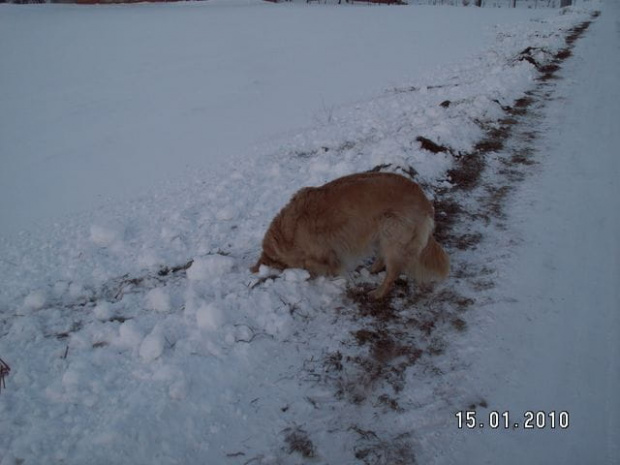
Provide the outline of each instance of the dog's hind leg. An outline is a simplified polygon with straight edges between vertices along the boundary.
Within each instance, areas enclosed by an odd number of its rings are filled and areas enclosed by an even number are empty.
[[[383,257],[379,254],[378,253],[371,267],[370,271],[372,274],[376,274],[384,270],[385,268],[385,263]]]
[[[386,260],[386,275],[381,285],[375,290],[370,293],[371,297],[378,300],[382,299],[388,295],[392,289],[394,283],[398,278],[405,267],[405,263],[400,259],[390,260],[394,257],[388,257]]]
[[[381,299],[387,296],[391,290],[395,282],[406,267],[408,256],[406,252],[406,245],[410,241],[411,235],[409,229],[402,219],[395,215],[391,214],[386,216],[380,226],[379,235],[379,244],[377,257],[371,271],[379,272],[385,265],[386,274],[382,284],[369,295],[375,299]]]
[[[433,227],[432,219],[413,225],[408,221],[397,216],[388,216],[381,226],[379,241],[379,255],[384,261],[386,268],[386,275],[383,283],[370,295],[377,299],[383,298],[388,294],[401,273],[406,272],[412,263],[419,260],[420,254],[427,244],[429,236],[429,232]]]

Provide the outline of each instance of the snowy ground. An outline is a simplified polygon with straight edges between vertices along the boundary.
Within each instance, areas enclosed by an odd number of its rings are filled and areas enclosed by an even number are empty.
[[[2,169],[0,173],[0,236],[42,227],[41,220],[54,220],[64,214],[91,210],[110,201],[138,195],[150,187],[182,183],[188,173],[200,168],[213,178],[224,176],[233,157],[243,160],[256,154],[256,145],[329,120],[337,106],[367,99],[389,88],[407,84],[438,66],[458,62],[482,50],[495,38],[494,24],[508,25],[547,15],[549,11],[469,10],[450,8],[374,8],[362,5],[344,7],[298,4],[275,5],[255,0],[212,0],[208,2],[171,5],[127,5],[96,7],[46,5],[20,6],[3,5],[0,17],[0,54],[3,63],[0,73],[0,138],[2,145]]]
[[[0,243],[0,356],[13,368],[0,395],[0,463],[86,463],[333,464],[496,463],[498,457],[509,463],[617,463],[618,363],[617,161],[613,156],[617,141],[618,7],[591,3],[603,13],[594,20],[589,9],[478,13],[463,9],[353,7],[345,10],[368,22],[376,13],[384,16],[376,38],[396,29],[405,16],[408,30],[438,29],[435,42],[425,38],[438,52],[461,45],[470,21],[484,29],[471,46],[426,62],[428,50],[411,43],[388,54],[409,65],[361,83],[355,74],[369,68],[366,58],[350,61],[319,35],[320,50],[330,49],[331,62],[356,76],[350,94],[340,89],[322,102],[324,116],[309,122],[321,109],[307,93],[286,113],[285,104],[318,80],[312,77],[273,99],[274,110],[242,93],[220,105],[254,112],[255,118],[234,127],[240,145],[223,136],[227,124],[214,133],[222,148],[208,153],[209,165],[198,163],[196,155],[208,142],[197,134],[217,118],[209,103],[199,115],[183,116],[195,94],[200,75],[178,71],[195,69],[198,48],[186,48],[191,23],[197,32],[213,10],[223,18],[274,18],[265,40],[285,23],[290,33],[310,34],[299,18],[314,14],[314,24],[330,25],[351,48],[359,24],[329,8],[237,2],[235,6],[130,6],[101,10],[105,19],[93,18],[91,9],[55,7],[0,8],[2,54],[18,63],[39,41],[4,41],[29,27],[44,39],[50,17],[83,16],[83,31],[104,30],[143,13],[181,39],[156,49],[181,58],[171,68],[158,64],[161,79],[147,85],[164,99],[152,103],[147,90],[130,105],[124,98],[135,90],[118,70],[130,65],[136,79],[149,74],[130,58],[144,57],[147,68],[158,61],[146,52],[156,39],[139,28],[124,28],[147,40],[132,53],[101,46],[116,61],[114,68],[86,59],[81,84],[70,85],[57,75],[58,95],[38,73],[40,93],[16,85],[17,66],[3,73],[2,100],[18,113],[2,112],[2,160],[15,170],[1,183],[15,177],[40,182],[39,173],[49,172],[51,199],[58,181],[52,167],[79,177],[83,147],[94,149],[83,184],[97,186],[91,175],[111,147],[122,151],[128,178],[144,176],[139,199],[121,193],[117,202],[92,202],[55,209],[45,227],[16,235],[12,229]],[[252,276],[246,269],[256,259],[262,234],[273,215],[297,188],[377,166],[413,175],[437,201],[439,236],[453,258],[453,277],[429,294],[401,285],[390,301],[374,305],[364,294],[378,280],[361,270],[345,278],[308,280],[305,271],[290,270],[278,276]],[[510,411],[514,422],[528,409],[570,411],[569,429],[522,431],[457,430],[455,412],[475,409],[481,421],[491,410]],[[251,70],[239,70],[239,55],[232,54],[229,73],[212,84],[234,81],[240,71],[249,83],[270,56],[255,56]],[[2,204],[2,214],[26,227],[25,203]],[[593,20],[569,54],[566,39],[574,26]],[[65,140],[74,156],[52,158],[42,166],[36,148],[65,154]],[[182,158],[196,172],[182,175],[164,155]],[[449,149],[435,154],[422,148],[419,135]],[[279,82],[266,70],[267,97],[275,95]],[[160,150],[163,169],[150,171],[152,150]],[[167,171],[183,181],[155,188]],[[114,169],[101,168],[103,185],[113,184]],[[247,53],[269,53],[249,39]],[[99,208],[61,217],[64,213],[97,204]],[[32,117],[40,123],[27,128],[16,123]],[[446,17],[459,27],[436,28]],[[69,132],[67,123],[82,120],[83,126]],[[98,197],[74,184],[71,192]],[[271,53],[296,54],[284,45]],[[260,139],[260,148],[237,154]],[[177,107],[170,90],[182,92]],[[134,35],[117,35],[123,45]],[[24,186],[21,194],[39,197]],[[130,150],[140,163],[125,158]],[[116,75],[118,87],[106,85]]]
[[[456,463],[496,463],[495,457],[504,456],[502,463],[574,463],[611,464],[620,462],[620,345],[618,337],[620,326],[620,260],[620,197],[618,148],[620,144],[617,117],[620,106],[620,88],[617,81],[620,64],[620,11],[617,4],[611,4],[574,50],[575,58],[568,61],[553,92],[552,100],[542,112],[537,154],[540,167],[509,202],[510,229],[518,234],[520,244],[498,268],[497,288],[493,293],[498,301],[481,313],[481,329],[489,334],[477,350],[472,376],[497,380],[484,387],[491,410],[509,410],[518,416],[526,410],[558,411],[565,410],[570,413],[570,426],[566,431],[546,430],[511,433],[475,432],[467,438]]]

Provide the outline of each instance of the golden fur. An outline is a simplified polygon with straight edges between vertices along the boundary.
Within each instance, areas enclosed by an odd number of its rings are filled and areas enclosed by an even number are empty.
[[[273,220],[263,239],[263,251],[257,263],[250,270],[256,273],[262,264],[279,269],[290,268],[304,268],[314,275],[337,275],[356,260],[376,252],[376,258],[371,271],[379,273],[385,266],[386,274],[384,281],[371,295],[376,298],[382,298],[386,296],[401,273],[405,273],[420,283],[445,278],[449,272],[449,258],[432,235],[434,228],[434,208],[417,184],[398,174],[369,172],[350,175],[337,179],[319,187],[307,187],[299,190]]]

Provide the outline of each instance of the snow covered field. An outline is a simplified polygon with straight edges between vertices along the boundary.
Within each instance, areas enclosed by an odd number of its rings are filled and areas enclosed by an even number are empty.
[[[337,8],[326,5],[275,5],[260,1],[212,0],[208,2],[173,5],[124,5],[107,7],[57,6],[3,6],[0,18],[0,54],[3,64],[0,73],[0,139],[2,143],[2,169],[0,173],[0,235],[13,234],[23,229],[37,229],[41,220],[57,219],[60,215],[93,209],[114,199],[129,198],[168,181],[178,185],[187,173],[200,169],[217,178],[229,170],[231,157],[242,161],[255,155],[256,145],[328,120],[337,106],[365,99],[408,82],[442,65],[458,62],[476,53],[494,40],[494,24],[507,25],[549,14],[544,11],[434,9],[429,7],[395,9],[360,6]]]
[[[12,367],[0,396],[0,463],[373,464],[506,463],[616,463],[618,459],[618,277],[618,140],[619,10],[615,4],[590,3],[568,10],[484,10],[463,8],[271,5],[250,1],[214,1],[202,4],[99,7],[1,5],[0,12],[0,190],[0,357]],[[345,278],[312,280],[300,269],[258,277],[249,273],[268,222],[296,189],[381,165],[388,170],[411,173],[437,201],[439,234],[453,259],[453,277],[428,295],[401,285],[389,303],[372,304],[363,295],[379,278],[357,270]],[[511,421],[522,421],[524,410],[570,412],[570,427],[530,431],[457,429],[455,412],[475,409],[481,422],[492,411],[511,411]],[[568,54],[566,38],[583,21],[594,21]],[[450,149],[436,154],[421,147],[420,136]],[[478,180],[476,166],[487,168]]]

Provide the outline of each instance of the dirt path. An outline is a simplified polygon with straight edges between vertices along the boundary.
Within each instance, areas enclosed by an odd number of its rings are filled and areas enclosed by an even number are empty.
[[[477,419],[487,427],[448,433],[455,442],[452,451],[440,463],[496,463],[500,457],[503,464],[544,463],[582,464],[610,464],[619,462],[620,412],[620,347],[617,336],[620,332],[620,297],[618,290],[620,275],[618,239],[620,235],[620,164],[617,152],[620,141],[617,118],[620,107],[619,71],[620,8],[611,2],[573,50],[574,57],[559,71],[552,100],[542,110],[542,133],[537,140],[535,158],[540,161],[534,176],[528,178],[510,198],[507,208],[510,231],[516,231],[521,242],[504,262],[505,267],[498,270],[495,293],[498,302],[486,309],[486,320],[481,319],[481,332],[488,334],[476,349],[477,357],[469,375],[484,393],[488,408],[477,409]],[[488,416],[490,411],[509,412],[511,428],[489,431]],[[545,412],[545,427],[523,430],[526,411]],[[567,411],[570,416],[569,428],[551,428],[549,412]]]

